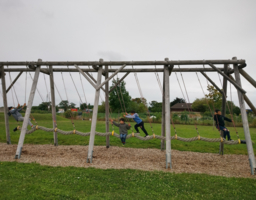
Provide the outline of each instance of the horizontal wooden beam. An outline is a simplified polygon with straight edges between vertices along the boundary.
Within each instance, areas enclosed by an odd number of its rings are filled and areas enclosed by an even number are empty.
[[[118,73],[128,73],[126,72],[135,73],[147,73],[158,72],[163,72],[163,68],[156,68],[158,69],[152,68],[137,68],[132,69],[131,67],[130,69],[126,68],[128,69],[123,69]],[[173,68],[172,72],[202,72],[200,71],[207,72],[215,72],[217,71],[211,68]],[[33,72],[34,70],[29,69],[25,68],[5,68],[4,71],[7,72],[16,72],[25,71],[29,71]],[[77,69],[67,68],[53,68],[53,72],[78,72]],[[79,68],[84,72],[92,72],[90,73],[96,72],[94,69],[84,68]],[[115,69],[109,69],[109,72],[114,72],[117,70]],[[224,71],[224,68],[217,68],[221,71]]]
[[[13,81],[6,91],[7,94],[8,92],[16,82],[22,74],[23,72],[22,70]]]
[[[223,91],[216,85],[214,81],[213,81],[203,72],[201,72],[202,74],[213,86],[223,95]]]
[[[215,66],[211,63],[208,64],[214,69],[221,75],[224,77],[235,86],[238,90],[244,94],[247,92],[242,88],[234,81],[227,75],[221,71]]]
[[[113,91],[126,77],[131,73],[129,72],[128,72],[114,85],[109,91],[109,93]]]
[[[245,64],[245,60],[240,59],[242,60],[188,60],[176,61],[172,60],[168,61],[101,61],[103,62],[97,61],[48,61],[38,62],[33,61],[29,62],[20,61],[14,62],[0,62],[0,65],[17,66],[37,65],[46,66],[52,65],[53,66],[70,66],[74,65],[83,66],[95,66],[102,65],[117,66],[121,66],[125,65],[128,66],[135,66],[142,65],[140,66],[149,65],[153,65],[151,66],[160,65],[203,65],[208,63],[217,64]]]

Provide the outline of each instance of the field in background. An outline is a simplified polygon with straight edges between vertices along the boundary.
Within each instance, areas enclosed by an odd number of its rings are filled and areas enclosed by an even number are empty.
[[[201,141],[187,142],[187,143],[175,140],[172,140],[171,144],[173,149],[184,151],[204,152],[213,153],[217,153],[219,149],[219,143],[209,143]],[[39,130],[30,135],[26,135],[25,143],[36,144],[53,144],[53,133]],[[58,140],[59,144],[68,145],[89,145],[89,137],[84,137],[77,135],[64,135],[58,134]],[[160,148],[160,140],[156,139],[147,141],[142,141],[135,138],[129,138],[127,142],[126,146],[134,148]],[[198,136],[194,125],[187,125],[177,124],[176,128],[178,136],[188,138]],[[198,126],[199,133],[203,137],[214,138],[218,138],[219,134],[217,130],[211,126]],[[247,154],[246,145],[240,144],[242,145],[225,145],[224,154]],[[52,127],[52,121],[51,114],[38,114],[34,113],[33,116],[37,119],[38,125],[48,127]],[[66,130],[74,130],[70,120],[57,115],[57,124],[59,129]],[[89,132],[91,123],[89,120],[75,120],[76,131],[77,130],[84,132]],[[16,127],[17,123],[11,116],[10,118],[11,140],[13,144],[18,144],[19,135],[20,131],[14,132],[11,130]],[[0,115],[0,142],[6,142],[4,119],[3,112]],[[105,132],[105,121],[98,121],[96,130],[100,132]],[[115,146],[121,146],[120,139],[110,136],[110,145]],[[105,137],[95,136],[95,145],[105,145]],[[154,133],[160,135],[161,133],[161,124],[157,123],[152,123],[153,127]],[[250,128],[251,132],[252,140],[256,143],[256,128]],[[238,126],[237,130],[241,139],[244,139],[243,128]],[[230,127],[232,139],[237,139],[234,128]],[[152,132],[149,123],[146,123],[145,126],[149,134],[152,135]],[[174,130],[172,126],[171,134],[174,135]],[[114,131],[118,132],[117,127],[114,127]],[[134,121],[130,124],[134,127]],[[141,130],[141,135],[144,136],[144,135]],[[112,128],[110,125],[110,131]],[[129,131],[130,134],[133,131]]]

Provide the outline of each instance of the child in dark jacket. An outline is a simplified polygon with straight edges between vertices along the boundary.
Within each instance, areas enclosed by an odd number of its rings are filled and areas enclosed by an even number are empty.
[[[224,120],[231,122],[233,121],[231,120],[230,119],[223,116],[220,110],[216,109],[215,112],[214,119],[216,124],[216,128],[219,130],[223,131],[225,140],[227,136],[228,137],[229,142],[231,139],[229,130],[225,127],[225,123]]]
[[[124,118],[120,118],[119,122],[120,122],[119,124],[113,121],[112,119],[110,120],[112,123],[113,124],[118,127],[119,127],[120,137],[121,141],[124,147],[126,139],[126,137],[128,133],[128,131],[130,128],[131,127],[130,124],[125,124],[125,122]]]
[[[138,114],[136,113],[134,112],[136,111],[131,111],[131,114],[125,113],[127,114],[123,116],[127,118],[132,118],[137,124],[134,126],[137,133],[139,133],[138,127],[140,127],[145,134],[145,138],[146,136],[147,138],[148,134],[144,126],[144,122],[140,119]]]

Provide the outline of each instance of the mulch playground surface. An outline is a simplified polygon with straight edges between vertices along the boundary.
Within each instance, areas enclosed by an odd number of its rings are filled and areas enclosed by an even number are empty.
[[[185,151],[172,150],[172,169],[165,169],[166,164],[165,161],[165,152],[158,149],[144,149],[120,147],[113,146],[107,149],[105,146],[95,146],[93,156],[93,164],[86,163],[86,161],[88,150],[88,146],[68,145],[61,145],[57,147],[50,145],[38,145],[26,144],[23,146],[21,159],[16,160],[14,158],[16,151],[17,145],[8,145],[4,143],[0,143],[0,161],[9,161],[25,163],[30,163],[35,162],[42,165],[55,166],[60,166],[64,167],[68,166],[81,167],[85,168],[92,167],[103,169],[133,169],[149,171],[154,171],[154,170],[167,172],[182,173],[190,173],[205,174],[229,177],[235,177],[256,178],[250,174],[250,169],[247,155],[225,155],[221,156],[217,154],[209,153],[201,153]]]

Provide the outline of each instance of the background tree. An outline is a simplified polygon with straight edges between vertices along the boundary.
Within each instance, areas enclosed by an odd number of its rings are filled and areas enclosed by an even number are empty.
[[[131,101],[127,109],[127,112],[129,112],[133,110],[138,113],[145,113],[147,110],[147,108],[145,104],[141,102],[142,103],[138,103],[135,101]]]
[[[64,100],[60,102],[58,106],[60,107],[58,108],[61,108],[65,110],[65,111],[69,108],[75,108],[76,104],[71,102],[69,105],[69,102],[66,100]]]
[[[208,84],[207,89],[209,93],[205,95],[207,99],[208,97],[209,101],[209,104],[212,105],[213,105],[214,102],[214,108],[216,109],[220,109],[221,111],[222,103],[222,95],[214,86],[210,85],[209,86]]]
[[[58,108],[64,109],[65,112],[68,108],[69,106],[69,104],[67,100],[64,100],[60,102],[58,106],[60,107]]]
[[[171,107],[176,104],[179,103],[185,103],[185,100],[183,98],[179,98],[177,97],[170,103],[170,107]]]
[[[192,107],[192,109],[199,112],[203,112],[203,113],[210,110],[209,109],[209,108],[206,101],[206,98],[204,98],[198,99],[198,98],[193,102]],[[209,105],[210,103],[208,99]]]
[[[112,112],[122,112],[122,108],[120,104],[120,101],[121,101],[123,107],[123,103],[121,93],[122,93],[124,101],[125,107],[128,108],[129,108],[129,104],[131,103],[131,96],[130,96],[128,91],[127,91],[125,86],[126,84],[123,80],[111,93],[110,91],[109,98],[109,104],[112,110]],[[112,86],[109,88],[112,88],[119,79],[115,80],[113,78],[112,82]],[[119,100],[117,92],[118,91],[120,99],[120,100]],[[121,88],[121,92],[120,94],[120,90]]]
[[[105,113],[105,102],[103,101],[101,105],[98,106],[98,113]]]
[[[162,102],[152,101],[149,103],[149,110],[152,112],[162,112]]]
[[[82,110],[86,110],[88,107],[88,109],[92,109],[93,108],[92,104],[91,106],[89,102],[88,106],[86,103],[82,103],[81,105],[80,103],[80,109]]]
[[[50,110],[51,104],[51,102],[42,102],[40,105],[39,103],[38,110],[43,110],[47,111]]]

